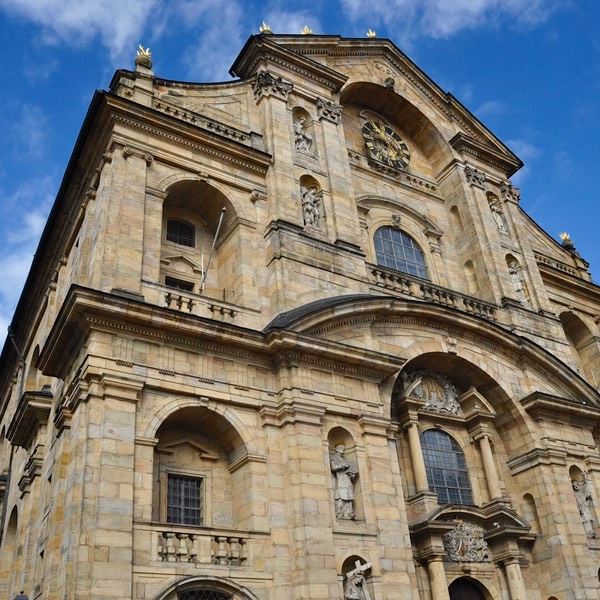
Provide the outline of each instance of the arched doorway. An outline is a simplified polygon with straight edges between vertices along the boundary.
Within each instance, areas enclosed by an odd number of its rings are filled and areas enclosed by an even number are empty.
[[[450,600],[485,600],[485,597],[476,585],[468,580],[460,578],[454,581],[449,587],[449,592]]]

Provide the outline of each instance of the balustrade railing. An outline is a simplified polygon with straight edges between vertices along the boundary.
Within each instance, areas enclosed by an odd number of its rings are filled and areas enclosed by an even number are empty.
[[[157,537],[157,553],[156,560],[171,562],[208,563],[236,566],[244,564],[248,557],[247,553],[249,538],[245,536],[220,535],[215,533],[193,532],[177,528],[172,528],[167,530],[163,529],[154,532]]]
[[[400,294],[422,299],[422,300],[457,309],[491,321],[496,321],[496,309],[495,305],[444,287],[401,273],[375,266],[371,266],[372,283],[376,285]]]

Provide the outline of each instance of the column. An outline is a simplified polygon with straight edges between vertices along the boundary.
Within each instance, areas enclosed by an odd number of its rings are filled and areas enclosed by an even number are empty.
[[[431,589],[431,595],[434,600],[450,600],[445,570],[444,566],[443,557],[439,556],[434,556],[428,563],[429,576]]]
[[[405,426],[406,431],[407,429],[412,464],[414,473],[415,482],[417,493],[422,492],[429,491],[429,487],[426,472],[418,428],[418,422],[415,420],[410,420]]]
[[[491,499],[497,499],[502,498],[502,493],[499,484],[499,480],[489,438],[490,438],[489,434],[483,433],[475,438],[478,441],[482,457],[485,474]]]
[[[505,565],[506,572],[509,588],[510,596],[510,600],[527,600],[527,596],[518,559],[514,558],[510,562],[506,562]]]

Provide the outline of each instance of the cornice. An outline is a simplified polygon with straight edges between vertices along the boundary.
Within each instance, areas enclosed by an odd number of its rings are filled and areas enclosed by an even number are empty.
[[[448,143],[458,152],[462,154],[467,154],[474,157],[483,162],[499,169],[505,173],[508,178],[511,175],[524,165],[516,156],[500,152],[488,144],[482,143],[482,141],[468,136],[459,131]]]

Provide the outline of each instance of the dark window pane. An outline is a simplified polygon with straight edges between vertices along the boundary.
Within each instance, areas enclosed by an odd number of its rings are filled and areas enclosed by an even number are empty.
[[[202,480],[199,478],[188,477],[169,474],[167,484],[167,522],[189,525],[202,525]]]
[[[458,504],[473,504],[472,493],[465,458],[459,445],[452,437],[442,431],[431,429],[424,432],[421,437],[421,442],[429,486],[438,496],[439,504],[453,503]]]
[[[179,289],[185,291],[194,292],[194,283],[181,280],[171,277],[165,276],[165,285],[174,288]]]
[[[223,592],[218,591],[214,590],[196,590],[194,591],[190,591],[178,592],[178,600],[231,600],[231,596]]]
[[[375,232],[374,239],[374,245],[376,253],[377,264],[386,267],[423,278],[428,279],[427,269],[423,252],[416,242],[409,236],[400,230],[390,227],[381,227]]]
[[[183,245],[193,247],[195,246],[195,228],[190,224],[179,220],[169,219],[167,222],[167,240]]]

